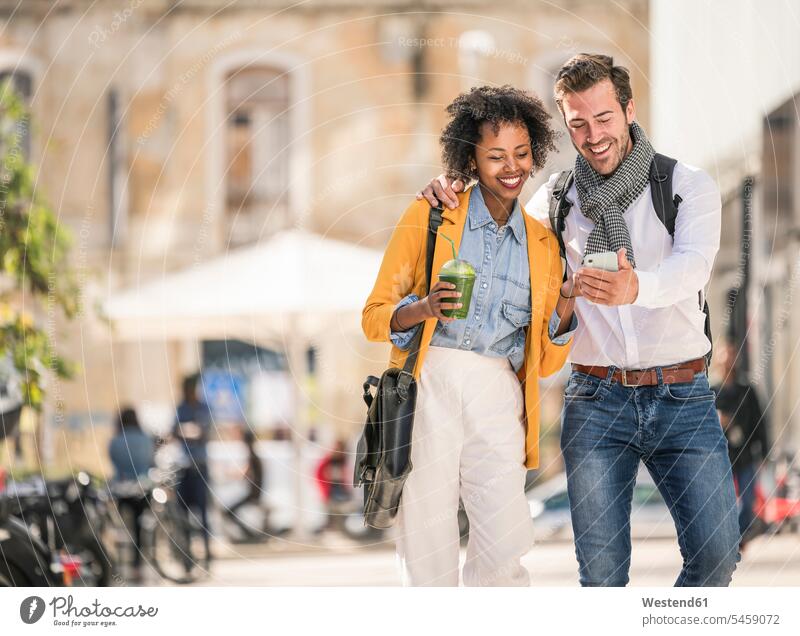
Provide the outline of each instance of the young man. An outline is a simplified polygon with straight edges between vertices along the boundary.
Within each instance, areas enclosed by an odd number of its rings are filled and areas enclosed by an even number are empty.
[[[728,586],[740,555],[736,503],[726,442],[716,411],[704,357],[711,349],[698,296],[708,281],[719,244],[721,202],[717,187],[706,173],[679,162],[673,167],[673,190],[680,198],[673,236],[656,213],[649,181],[654,152],[643,129],[638,125],[628,72],[607,56],[580,54],[569,60],[560,71],[553,91],[577,154],[573,182],[566,195],[571,207],[561,233],[565,245],[568,276],[561,290],[562,296],[577,296],[575,311],[578,321],[570,360],[574,366],[565,391],[561,444],[565,463],[581,585],[588,586],[622,586],[628,583],[631,550],[630,519],[633,488],[641,460],[652,475],[674,518],[684,565],[675,584],[681,586]],[[439,176],[419,196],[451,206],[465,184]],[[558,174],[538,190],[526,209],[544,224],[550,227],[549,210]],[[615,251],[619,271],[611,272],[583,266],[583,255]]]

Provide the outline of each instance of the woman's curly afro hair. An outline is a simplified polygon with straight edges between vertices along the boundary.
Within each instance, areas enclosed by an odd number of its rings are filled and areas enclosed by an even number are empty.
[[[533,165],[536,170],[543,169],[548,153],[555,150],[556,133],[548,124],[551,118],[540,99],[529,93],[508,85],[499,87],[489,86],[479,86],[459,95],[446,109],[451,118],[440,137],[443,164],[450,177],[477,177],[471,166],[474,159],[475,148],[481,140],[480,127],[485,122],[492,122],[494,131],[498,131],[501,123],[516,123],[527,127],[531,141]]]

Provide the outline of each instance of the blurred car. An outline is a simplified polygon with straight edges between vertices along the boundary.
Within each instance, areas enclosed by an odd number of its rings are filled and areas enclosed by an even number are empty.
[[[536,540],[565,540],[573,537],[567,486],[566,473],[561,473],[542,484],[531,488],[526,493],[532,517],[534,522]],[[667,506],[647,470],[642,466],[639,471],[633,493],[631,515],[631,535],[633,539],[662,538],[674,538],[676,534],[675,526]]]

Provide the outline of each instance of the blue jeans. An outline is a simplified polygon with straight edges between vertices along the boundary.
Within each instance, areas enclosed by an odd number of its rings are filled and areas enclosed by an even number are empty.
[[[623,586],[628,583],[631,552],[630,520],[633,490],[640,460],[644,463],[668,506],[675,523],[683,562],[676,586],[728,586],[739,558],[739,531],[736,499],[726,441],[715,409],[715,393],[710,389],[705,372],[696,374],[692,382],[663,385],[660,368],[658,386],[626,387],[610,379],[613,372],[611,368],[605,380],[573,370],[565,390],[561,443],[568,481],[568,490],[581,586]]]

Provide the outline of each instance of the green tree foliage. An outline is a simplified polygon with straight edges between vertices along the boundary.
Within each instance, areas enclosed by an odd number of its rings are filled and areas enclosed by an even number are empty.
[[[68,231],[59,226],[58,219],[37,188],[35,167],[24,156],[23,142],[30,120],[26,106],[9,81],[0,86],[0,356],[10,359],[20,376],[20,384],[25,404],[39,411],[42,407],[47,370],[62,378],[70,378],[75,372],[73,365],[59,355],[54,344],[54,327],[42,328],[35,316],[55,317],[59,314],[71,319],[77,314],[79,295],[74,273],[69,266],[70,237]]]

